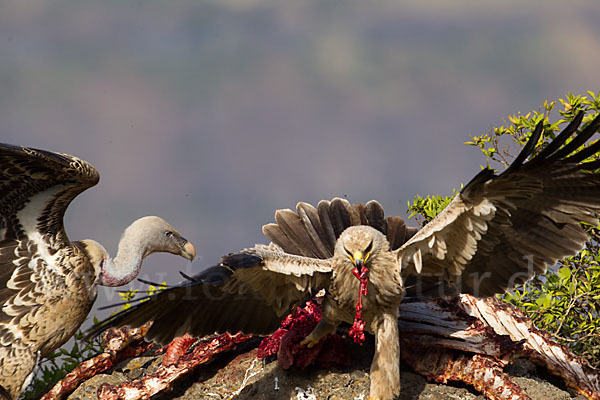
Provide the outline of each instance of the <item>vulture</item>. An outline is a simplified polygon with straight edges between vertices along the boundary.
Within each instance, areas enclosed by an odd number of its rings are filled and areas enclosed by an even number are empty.
[[[108,319],[95,328],[96,333],[109,326],[139,326],[148,321],[154,321],[146,336],[163,344],[185,333],[197,336],[226,332],[268,334],[277,329],[282,318],[295,305],[323,290],[322,319],[302,343],[311,347],[344,322],[351,324],[350,335],[359,338],[363,328],[375,336],[375,352],[370,371],[370,399],[391,400],[400,394],[398,313],[405,291],[405,281],[415,276],[439,278],[457,290],[479,296],[488,296],[506,291],[540,273],[561,258],[574,254],[583,247],[588,237],[581,223],[597,224],[600,207],[600,160],[588,161],[592,155],[597,158],[600,142],[582,147],[600,127],[600,115],[579,130],[584,114],[580,113],[557,137],[541,150],[536,147],[542,132],[542,122],[538,124],[527,143],[511,165],[499,175],[489,167],[481,170],[458,194],[440,214],[421,229],[408,228],[400,217],[385,217],[382,206],[376,201],[354,205],[340,198],[319,202],[317,207],[299,202],[295,211],[286,209],[275,212],[275,223],[263,225],[263,233],[271,242],[224,256],[219,263],[188,279],[185,283],[167,289]]]
[[[133,222],[122,235],[116,257],[111,258],[103,246],[93,240],[69,241],[63,225],[63,217],[70,202],[80,193],[98,183],[100,175],[92,165],[73,156],[24,147],[0,144],[0,398],[15,399],[27,384],[38,361],[65,343],[83,323],[97,296],[97,285],[112,286],[125,285],[137,276],[145,257],[154,252],[166,252],[182,256],[191,261],[195,256],[194,247],[163,219],[153,216],[144,217]]]

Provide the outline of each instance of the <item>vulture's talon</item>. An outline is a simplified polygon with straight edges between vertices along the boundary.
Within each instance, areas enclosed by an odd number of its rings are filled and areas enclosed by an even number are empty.
[[[320,341],[321,340],[315,340],[308,335],[300,344],[300,346],[305,346],[310,349],[317,345]]]

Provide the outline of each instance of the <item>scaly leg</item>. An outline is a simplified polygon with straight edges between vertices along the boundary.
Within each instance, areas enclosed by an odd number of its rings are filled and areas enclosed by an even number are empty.
[[[371,365],[370,374],[370,398],[380,400],[391,400],[400,394],[400,372],[399,368],[400,358],[399,332],[398,329],[398,311],[384,313],[373,322],[373,329],[375,333],[375,354]]]

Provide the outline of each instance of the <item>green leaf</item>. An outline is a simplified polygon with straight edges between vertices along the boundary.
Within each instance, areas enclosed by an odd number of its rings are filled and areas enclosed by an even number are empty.
[[[569,268],[565,267],[564,267],[560,269],[559,268],[558,275],[562,282],[563,281],[570,280],[571,278],[571,271]]]

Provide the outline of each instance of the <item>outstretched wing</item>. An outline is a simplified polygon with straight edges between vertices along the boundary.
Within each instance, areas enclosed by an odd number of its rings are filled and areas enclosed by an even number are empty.
[[[239,331],[256,334],[270,334],[279,327],[282,317],[293,305],[313,296],[320,290],[329,286],[331,267],[329,261],[288,254],[276,245],[258,245],[253,248],[224,256],[220,263],[191,278],[189,282],[164,290],[157,294],[144,299],[138,304],[113,316],[92,328],[89,335],[96,335],[111,326],[140,326],[149,321],[155,321],[146,336],[162,343],[167,343],[176,337],[188,333],[196,337],[225,332],[235,333]]]
[[[581,162],[600,151],[600,141],[582,149],[579,148],[600,128],[600,115],[578,133],[574,135],[583,118],[582,112],[557,137],[534,157],[525,163],[538,142],[542,129],[542,123],[538,124],[529,141],[510,167],[498,176],[487,167],[474,177],[444,210],[397,251],[398,260],[402,269],[427,275],[441,275],[456,283],[460,290],[479,296],[486,296],[505,291],[529,279],[536,273],[545,273],[546,266],[581,249],[588,237],[579,222],[597,224],[600,207],[600,161]]]
[[[97,183],[99,179],[98,173],[92,165],[75,157],[36,149],[0,144],[0,240],[19,239],[36,236],[51,252],[61,248],[68,240],[63,227],[63,217],[67,207],[78,194]]]
[[[98,183],[98,173],[90,164],[71,156],[33,149],[0,144],[0,350],[7,351],[19,340],[27,347],[28,334],[35,335],[44,329],[41,324],[36,325],[35,317],[36,309],[48,302],[50,293],[63,292],[56,278],[65,275],[59,260],[66,255],[64,250],[68,242],[63,226],[63,215],[71,200],[85,189]],[[4,370],[6,360],[0,360],[0,370]]]
[[[320,201],[317,209],[306,203],[298,203],[296,213],[290,210],[278,210],[275,215],[276,223],[265,225],[262,230],[273,243],[268,246],[262,245],[223,257],[221,263],[191,278],[192,281],[160,292],[137,305],[113,316],[92,329],[89,334],[94,335],[111,326],[139,326],[150,320],[155,321],[146,336],[166,344],[175,337],[188,333],[194,336],[202,336],[218,332],[266,334],[271,333],[279,327],[281,319],[295,304],[299,304],[329,286],[331,268],[330,261],[337,238],[347,227],[354,225],[370,225],[386,234],[392,248],[397,248],[416,232],[416,228],[407,228],[400,217],[384,217],[383,209],[377,201],[371,201],[366,204],[351,205],[348,201],[337,198],[330,201]]]

